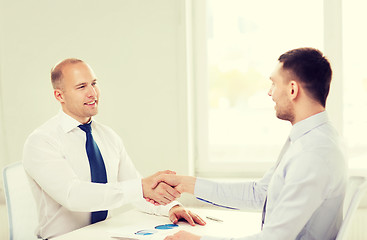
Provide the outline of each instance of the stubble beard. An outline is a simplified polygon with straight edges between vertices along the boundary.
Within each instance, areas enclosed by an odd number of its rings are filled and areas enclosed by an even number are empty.
[[[282,120],[288,121],[292,123],[293,122],[295,118],[293,108],[289,103],[282,109],[278,109],[276,112],[277,119],[278,118]]]

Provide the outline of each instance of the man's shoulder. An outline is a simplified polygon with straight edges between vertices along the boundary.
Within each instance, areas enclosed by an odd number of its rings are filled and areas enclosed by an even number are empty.
[[[28,140],[38,138],[43,136],[44,137],[48,136],[49,137],[55,137],[60,130],[61,128],[58,117],[56,115],[48,120],[31,132],[32,133],[28,136]]]
[[[340,168],[344,168],[346,163],[346,158],[345,145],[343,139],[337,132],[330,124],[325,124],[312,130],[306,134],[298,141],[292,146],[293,152],[292,156],[295,162],[301,163],[305,167],[304,165],[308,165],[317,168],[324,169],[328,169],[328,171],[339,171]]]

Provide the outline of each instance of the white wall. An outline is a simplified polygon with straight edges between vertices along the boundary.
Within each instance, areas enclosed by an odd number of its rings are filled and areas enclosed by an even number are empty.
[[[189,174],[187,134],[187,127],[185,35],[185,0],[58,0],[39,0],[35,1],[21,0],[0,0],[0,48],[0,168],[11,162],[21,160],[24,141],[31,131],[58,112],[59,106],[53,97],[49,74],[51,67],[58,61],[68,57],[75,57],[83,59],[91,65],[97,75],[102,93],[98,120],[112,127],[123,139],[128,152],[141,173],[147,175],[162,169],[172,169],[184,174]]]

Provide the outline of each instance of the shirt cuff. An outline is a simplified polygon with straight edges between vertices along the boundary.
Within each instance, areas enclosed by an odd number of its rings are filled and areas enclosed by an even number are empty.
[[[170,203],[163,207],[161,212],[160,214],[164,216],[168,216],[167,217],[169,216],[169,212],[173,207],[178,205],[181,206],[182,206],[182,204],[176,201],[174,201]]]
[[[215,187],[216,183],[215,182],[200,178],[197,178],[196,181],[195,185],[194,194],[195,196],[204,199],[211,199],[212,197],[212,193],[211,189],[216,189]]]

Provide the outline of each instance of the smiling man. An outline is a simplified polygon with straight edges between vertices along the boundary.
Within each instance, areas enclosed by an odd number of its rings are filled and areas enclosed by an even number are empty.
[[[277,161],[259,181],[231,183],[223,182],[216,182],[188,176],[166,175],[157,176],[156,182],[163,181],[173,186],[180,192],[189,192],[201,199],[220,204],[242,209],[253,208],[263,211],[261,227],[262,231],[255,235],[235,239],[248,240],[334,240],[337,234],[343,218],[343,203],[346,185],[346,160],[343,152],[342,141],[329,120],[325,107],[330,85],[332,72],[329,62],[320,51],[312,48],[299,48],[287,52],[281,55],[273,73],[270,78],[272,84],[268,94],[275,103],[276,116],[282,120],[289,121],[292,125],[292,129],[280,154]],[[221,238],[214,236],[198,236],[185,231],[181,231],[165,239],[167,240],[215,240],[234,239],[229,236]]]
[[[97,85],[97,80],[93,71],[86,63],[74,59],[70,59],[62,62],[53,69],[51,74],[52,84],[53,85],[55,98],[61,103],[62,110],[68,115],[83,124],[88,122],[92,116],[95,116],[98,112],[98,105],[100,94],[99,88]]]
[[[110,210],[131,202],[144,211],[155,214],[167,215],[172,222],[176,223],[179,219],[184,218],[192,225],[205,223],[200,217],[193,213],[184,209],[178,202],[171,202],[181,194],[166,184],[160,184],[157,188],[152,188],[152,178],[163,173],[174,174],[173,172],[165,171],[146,178],[141,178],[129,157],[119,136],[110,128],[92,119],[98,112],[100,93],[95,74],[88,64],[78,59],[65,59],[54,67],[51,72],[51,79],[56,100],[61,104],[62,111],[33,132],[28,138],[24,146],[23,165],[30,179],[30,183],[38,206],[39,224],[36,231],[38,236],[44,239],[51,238],[103,220],[107,218]],[[145,201],[144,196],[153,199],[163,206],[155,206]]]

